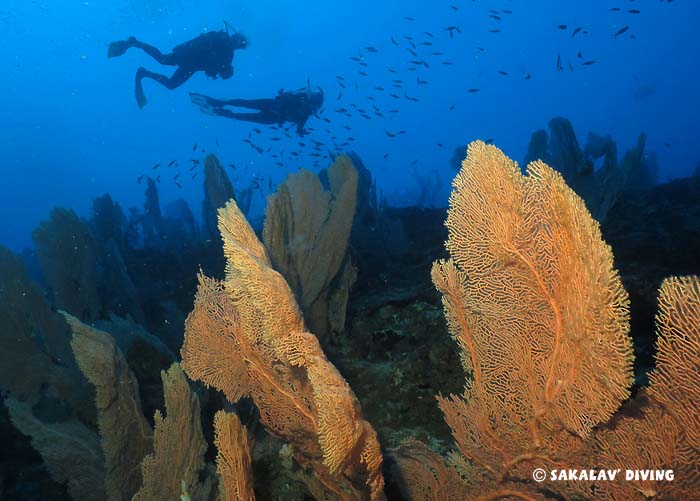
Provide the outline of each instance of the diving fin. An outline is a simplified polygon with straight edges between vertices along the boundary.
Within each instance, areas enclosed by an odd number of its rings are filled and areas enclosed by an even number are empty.
[[[123,55],[129,48],[133,46],[133,42],[135,41],[135,37],[131,37],[127,40],[118,41],[110,43],[108,50],[108,58],[117,57]]]

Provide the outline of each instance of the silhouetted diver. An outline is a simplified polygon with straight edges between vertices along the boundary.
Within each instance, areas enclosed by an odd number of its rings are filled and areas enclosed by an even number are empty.
[[[196,93],[190,93],[191,101],[199,107],[204,113],[238,120],[264,124],[276,124],[281,127],[286,121],[296,124],[297,133],[303,136],[305,132],[304,127],[309,117],[317,114],[323,104],[324,98],[323,90],[319,87],[317,92],[313,92],[308,88],[295,91],[288,91],[280,90],[275,98],[253,99],[235,99],[223,100]],[[239,113],[223,108],[226,106],[237,107],[258,110],[258,113]]]
[[[171,90],[177,88],[183,84],[198,71],[204,71],[208,77],[215,78],[229,79],[234,73],[233,66],[234,50],[245,49],[248,43],[244,36],[236,32],[229,34],[228,30],[205,32],[195,38],[175,47],[171,53],[163,54],[156,47],[142,42],[133,37],[126,40],[111,43],[108,52],[108,57],[115,57],[123,55],[128,49],[133,47],[141,49],[156,60],[159,64],[170,66],[178,66],[177,70],[169,77],[153,72],[141,67],[136,71],[135,92],[138,106],[142,108],[147,102],[143,91],[142,78],[150,78]]]

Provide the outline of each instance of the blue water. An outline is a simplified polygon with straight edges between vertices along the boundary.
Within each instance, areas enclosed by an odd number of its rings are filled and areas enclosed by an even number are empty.
[[[350,148],[361,154],[391,205],[412,204],[419,190],[416,177],[437,174],[439,180],[429,204],[445,205],[452,171],[448,163],[454,148],[476,138],[490,139],[517,161],[523,158],[531,132],[544,127],[554,115],[570,118],[582,144],[589,130],[614,136],[621,155],[643,131],[648,134],[647,150],[657,154],[661,180],[688,175],[700,160],[699,111],[700,3],[693,1],[593,1],[589,2],[452,0],[448,2],[355,0],[351,2],[265,0],[247,1],[142,1],[130,0],[70,1],[3,0],[0,4],[1,56],[0,102],[3,119],[0,123],[0,243],[17,250],[31,244],[31,230],[58,204],[87,217],[93,197],[108,192],[126,208],[142,204],[144,185],[136,184],[139,174],[152,175],[151,165],[179,160],[181,189],[171,179],[179,170],[160,167],[162,203],[184,196],[197,213],[202,195],[201,176],[191,181],[188,168],[194,143],[238,167],[229,172],[235,185],[247,184],[255,174],[274,184],[302,166],[317,170],[307,153],[276,166],[271,152],[298,149],[296,137],[273,144],[262,137],[255,140],[266,150],[261,156],[244,141],[254,125],[204,115],[189,101],[188,92],[201,92],[218,97],[273,97],[279,89],[297,89],[310,81],[326,90],[325,123],[313,117],[306,126],[316,129],[309,137],[330,144],[326,127],[342,141],[350,135],[356,139]],[[133,78],[137,66],[170,73],[141,52],[132,50],[120,58],[106,59],[108,43],[132,35],[165,51],[207,30],[221,30],[224,18],[249,38],[249,48],[236,53],[234,78],[213,81],[200,74],[172,92],[147,80],[144,87],[150,103],[140,110],[134,100]],[[374,103],[386,117],[348,118],[332,110],[352,103],[371,111]],[[413,37],[419,56],[430,64],[409,72],[412,59],[405,36]],[[419,98],[418,102],[387,97],[393,78],[406,82],[398,94]],[[358,75],[358,64],[348,58],[363,53],[368,77]],[[348,88],[339,102],[336,75],[344,76]],[[261,213],[265,201],[258,192],[252,211]],[[499,12],[500,21],[489,17],[489,10],[512,10],[512,14]],[[452,39],[444,28],[452,24],[461,27]],[[384,132],[404,129],[407,133],[391,139]],[[612,35],[626,25],[630,29],[615,39]],[[563,71],[556,70],[557,53],[561,55]],[[374,45],[376,54],[362,49]],[[581,61],[597,61],[584,68]]]

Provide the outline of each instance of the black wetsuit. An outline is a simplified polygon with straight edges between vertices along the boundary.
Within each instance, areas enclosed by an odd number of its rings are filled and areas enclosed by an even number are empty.
[[[294,92],[290,91],[280,91],[275,98],[253,99],[238,99],[222,100],[199,94],[191,93],[191,100],[196,104],[206,113],[238,120],[264,124],[276,124],[281,126],[287,121],[295,124],[298,135],[305,135],[304,127],[309,117],[316,114],[319,110],[323,102],[323,92],[313,93],[303,90]],[[224,108],[226,106],[238,107],[257,110],[257,113],[246,113],[234,112]]]
[[[169,89],[174,89],[182,85],[197,72],[202,71],[206,73],[208,77],[228,79],[233,75],[233,66],[234,50],[244,48],[247,44],[244,38],[237,34],[229,35],[225,30],[208,32],[175,47],[171,53],[165,54],[155,47],[140,41],[132,37],[124,41],[114,42],[109,46],[108,57],[120,56],[132,47],[139,48],[155,59],[158,63],[168,66],[179,66],[170,77],[150,71],[143,67],[139,67],[136,74],[136,96],[138,105],[142,107],[147,103],[143,92],[142,83],[142,78],[151,78]]]

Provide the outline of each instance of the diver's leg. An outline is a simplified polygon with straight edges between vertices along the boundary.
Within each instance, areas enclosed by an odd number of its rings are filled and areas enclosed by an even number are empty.
[[[194,73],[193,71],[179,67],[170,78],[163,75],[150,71],[140,66],[136,73],[135,90],[137,102],[139,107],[143,108],[147,102],[143,91],[142,80],[144,78],[150,78],[164,86],[170,90],[174,89],[185,83]]]
[[[191,101],[195,104],[203,108],[205,107],[210,108],[216,107],[219,108],[225,106],[227,103],[227,101],[215,98],[201,94],[191,92],[190,95]]]
[[[111,43],[108,50],[108,57],[115,57],[123,55],[128,49],[134,47],[140,49],[153,58],[159,63],[165,65],[176,65],[175,57],[172,53],[168,54],[164,54],[154,46],[145,43],[138,40],[134,37],[131,37],[127,40],[119,41]]]
[[[159,63],[163,65],[177,65],[174,54],[170,53],[168,54],[163,54],[159,49],[154,46],[145,43],[138,40],[134,39],[132,46],[140,49],[157,61]]]
[[[264,112],[254,113],[237,113],[222,109],[221,110],[217,109],[214,114],[241,121],[254,122],[254,123],[270,125],[278,123],[278,117],[273,114]]]
[[[223,101],[223,104],[231,106],[258,110],[263,112],[272,109],[276,100],[267,98],[265,99],[232,99]]]

